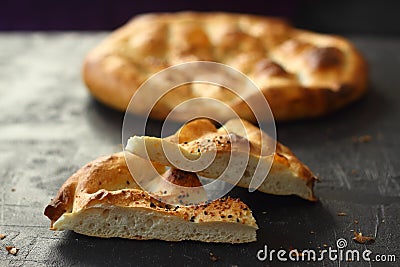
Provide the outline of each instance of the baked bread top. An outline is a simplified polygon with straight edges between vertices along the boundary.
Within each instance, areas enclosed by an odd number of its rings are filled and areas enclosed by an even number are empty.
[[[192,61],[213,61],[223,63],[238,69],[254,81],[267,99],[275,117],[278,121],[320,116],[336,110],[361,97],[365,92],[367,85],[367,65],[354,46],[347,40],[338,36],[320,34],[294,28],[284,20],[253,15],[222,13],[179,12],[175,13],[145,14],[136,17],[110,35],[87,55],[83,68],[83,77],[91,93],[100,101],[114,108],[124,111],[132,96],[140,85],[153,74],[172,65]],[[186,86],[168,96],[156,106],[151,116],[163,119],[179,103],[190,98],[202,96],[212,97],[227,102],[243,119],[254,120],[249,109],[237,96],[226,89],[194,86]]]

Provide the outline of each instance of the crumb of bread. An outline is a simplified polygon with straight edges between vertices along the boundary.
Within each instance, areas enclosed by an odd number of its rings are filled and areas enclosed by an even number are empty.
[[[5,247],[9,254],[16,255],[18,253],[19,249],[18,249],[14,246],[7,246]]]
[[[2,240],[6,237],[8,236],[4,234],[0,234],[0,240]]]
[[[220,258],[216,256],[211,252],[209,253],[210,257],[210,260],[214,262],[218,261]]]
[[[360,136],[357,137],[357,136],[352,137],[352,141],[355,143],[366,143],[371,141],[372,139],[373,138],[369,135],[364,135]]]
[[[337,216],[347,216],[347,213],[343,212],[339,212],[338,211]]]
[[[363,244],[370,242],[374,242],[375,238],[370,236],[363,236],[361,232],[354,231],[354,235],[353,240],[354,240],[358,243]]]

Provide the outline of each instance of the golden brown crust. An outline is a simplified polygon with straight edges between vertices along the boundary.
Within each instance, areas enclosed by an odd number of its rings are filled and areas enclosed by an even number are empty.
[[[177,216],[187,221],[196,222],[227,222],[244,224],[251,227],[258,228],[249,208],[242,202],[238,199],[226,198],[220,199],[207,204],[196,206],[186,206],[176,207],[160,202],[143,191],[139,187],[135,182],[129,171],[125,161],[124,153],[120,152],[109,156],[101,157],[87,164],[70,177],[60,189],[57,195],[45,209],[44,213],[51,221],[51,227],[63,214],[70,213],[75,213],[83,210],[100,206],[112,206],[142,208],[159,212],[168,215]],[[185,174],[181,171],[177,171],[170,175],[166,178],[176,184],[190,186],[197,186],[201,185],[194,173],[188,180],[177,177]]]
[[[63,213],[72,211],[74,205],[75,197],[80,194],[85,193],[89,194],[94,193],[101,189],[112,191],[127,188],[140,188],[132,177],[125,163],[124,153],[120,152],[113,155],[101,157],[87,164],[70,177],[62,186],[56,196],[45,209],[44,214],[53,222],[57,220]]]
[[[100,205],[105,206],[109,205],[109,206],[132,207],[153,210],[166,215],[171,215],[179,217],[187,221],[198,222],[226,222],[248,224],[253,227],[257,227],[254,219],[251,219],[251,212],[248,206],[238,199],[236,199],[229,197],[220,198],[210,203],[196,206],[174,206],[166,204],[157,200],[141,190],[135,189],[122,189],[124,190],[113,191],[101,190],[89,196],[85,197],[85,202],[81,202],[79,209],[86,209]]]
[[[313,201],[317,200],[313,192],[314,183],[317,179],[317,178],[306,165],[299,160],[289,148],[278,142],[275,141],[276,147],[270,173],[279,173],[279,169],[284,166],[289,170],[295,173],[297,178],[303,180],[310,189],[309,195],[303,197]],[[231,131],[235,131],[243,136],[246,136],[250,143],[250,152],[259,155],[261,154],[262,138],[264,143],[268,137],[258,128],[252,124],[244,120],[236,119],[228,121],[223,127],[217,129],[214,125],[214,132],[219,140],[224,139],[220,137],[221,132]],[[208,124],[212,122],[206,122],[203,118],[203,121],[193,121],[183,126],[180,132],[185,131],[188,137],[189,132],[201,127],[201,123],[208,126],[205,127],[209,129]],[[217,148],[223,145],[222,150],[230,153],[230,145],[225,142],[216,142]],[[240,127],[241,123],[244,126],[245,134],[240,132]],[[196,128],[193,128],[194,124]],[[193,135],[197,137],[197,134]],[[193,139],[189,141],[195,140]]]
[[[75,195],[76,187],[79,180],[79,176],[77,172],[69,178],[62,186],[58,192],[56,198],[52,199],[48,206],[45,207],[44,215],[48,217],[51,221],[51,227],[54,225],[52,224],[66,212],[71,212],[73,208],[73,204]]]
[[[181,12],[179,13],[149,14],[136,17],[108,37],[86,57],[83,68],[83,77],[91,93],[102,102],[114,108],[124,111],[136,89],[149,77],[156,72],[174,64],[197,60],[207,60],[225,63],[238,69],[250,77],[261,90],[268,101],[275,117],[278,121],[320,116],[334,111],[354,101],[363,95],[367,86],[367,64],[353,45],[348,41],[338,36],[318,34],[294,28],[282,20],[242,14]],[[188,88],[188,93],[171,94],[157,106],[151,116],[163,119],[176,104],[177,100],[182,101],[192,97],[207,95],[226,101],[241,117],[250,120],[254,119],[246,104],[224,89],[212,93]]]
[[[177,185],[185,187],[198,187],[202,186],[202,185],[196,174],[194,173],[183,171],[178,169],[170,168],[164,173],[162,175],[164,179],[165,180]]]
[[[186,158],[191,160],[199,158],[202,153],[217,152],[213,162],[203,169],[199,170],[196,174],[209,178],[218,179],[225,170],[232,156],[231,151],[237,151],[236,157],[240,157],[248,161],[245,171],[237,185],[248,188],[258,163],[264,168],[271,167],[268,175],[258,189],[262,192],[281,195],[287,195],[294,194],[311,201],[316,201],[313,190],[314,183],[317,179],[308,167],[297,158],[289,148],[273,140],[265,133],[249,122],[239,119],[232,119],[225,123],[222,127],[218,128],[210,121],[206,119],[198,119],[189,122],[183,126],[173,135],[164,139],[164,140],[177,146]],[[151,137],[134,137],[128,141],[127,150],[138,156],[157,163],[174,167],[180,159],[174,159],[172,154],[167,158],[163,149],[163,139]],[[232,138],[234,138],[236,147],[232,150]],[[241,151],[241,144],[245,145]]]

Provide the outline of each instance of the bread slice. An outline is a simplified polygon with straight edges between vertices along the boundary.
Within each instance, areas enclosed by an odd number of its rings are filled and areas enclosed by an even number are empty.
[[[229,121],[222,127],[218,129],[212,122],[206,119],[197,119],[186,124],[174,135],[163,139],[152,137],[145,137],[134,136],[129,139],[126,150],[138,156],[156,163],[173,167],[180,167],[184,169],[193,171],[202,176],[215,179],[223,176],[224,181],[237,183],[238,186],[249,188],[256,187],[252,179],[260,181],[258,190],[267,193],[279,195],[296,195],[308,200],[314,201],[313,185],[317,178],[292,152],[289,148],[273,140],[265,133],[250,123],[240,119],[234,119]],[[238,174],[241,158],[245,163],[244,172]],[[212,163],[207,166],[206,160],[202,160],[203,155],[207,159],[214,157]],[[230,181],[229,177],[237,176],[241,180]],[[228,166],[230,159],[237,163]],[[185,164],[185,158],[189,160]]]
[[[44,213],[51,221],[51,230],[69,230],[86,235],[106,238],[117,237],[132,239],[157,239],[170,241],[193,240],[207,242],[242,243],[255,241],[258,227],[249,207],[240,200],[228,197],[216,200],[210,203],[196,206],[174,206],[163,203],[141,190],[131,175],[125,160],[123,152],[99,158],[87,164],[70,177],[60,189],[57,195],[46,208]],[[170,172],[166,177],[178,184],[182,180],[186,183],[196,185],[200,184],[192,175],[190,179],[177,179],[175,174]]]

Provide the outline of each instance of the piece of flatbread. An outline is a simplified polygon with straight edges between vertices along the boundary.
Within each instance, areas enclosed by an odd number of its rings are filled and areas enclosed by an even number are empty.
[[[240,119],[234,119],[229,121],[219,129],[208,119],[197,119],[186,124],[174,135],[163,139],[145,136],[144,137],[136,136],[130,138],[127,143],[126,150],[144,159],[163,165],[179,168],[178,166],[187,171],[193,171],[202,176],[213,179],[218,178],[226,171],[224,181],[231,182],[229,178],[236,175],[240,180],[232,181],[239,186],[248,188],[252,186],[251,179],[262,179],[258,189],[262,192],[279,195],[296,195],[308,200],[316,201],[313,191],[313,184],[318,178],[293,154],[291,150],[278,142],[274,142],[268,135],[250,123]],[[242,173],[236,174],[243,168],[240,164],[246,164]],[[228,166],[230,160],[237,160]],[[209,158],[214,158],[208,166]],[[206,156],[204,161],[200,160],[202,156]],[[237,147],[233,148],[235,142]],[[240,159],[246,160],[244,163]]]
[[[242,243],[255,241],[258,227],[249,207],[240,200],[228,197],[216,200],[210,203],[196,206],[172,206],[159,201],[140,189],[130,173],[125,160],[123,152],[99,158],[87,164],[70,177],[60,189],[57,195],[46,208],[44,213],[51,221],[51,230],[69,230],[86,235],[106,238],[117,237],[132,239],[157,239],[170,241],[193,240],[207,242]],[[196,177],[192,176],[181,179],[185,174],[172,172],[166,175],[169,181],[178,184],[184,183],[185,186],[196,186],[200,185]],[[163,188],[162,184],[159,189]]]
[[[103,103],[119,110],[125,111],[131,98],[139,86],[152,75],[159,71],[176,64],[192,61],[212,61],[226,64],[241,71],[254,81],[268,101],[276,120],[280,121],[320,116],[334,111],[345,106],[361,97],[365,93],[367,85],[367,64],[355,47],[347,40],[339,36],[320,34],[294,28],[284,20],[253,15],[220,13],[179,12],[175,13],[145,14],[135,17],[128,23],[114,32],[89,53],[84,61],[83,78],[92,95]],[[198,84],[182,87],[166,95],[155,107],[149,116],[163,120],[174,107],[186,100],[198,97],[211,97],[227,103],[242,118],[254,121],[253,113],[242,100],[230,91],[216,86],[202,86]],[[139,100],[132,112],[139,112],[149,103]],[[206,110],[207,105],[201,105],[198,109]],[[155,94],[149,91],[147,95]]]

